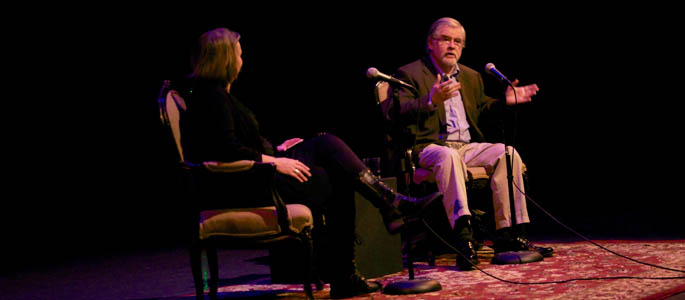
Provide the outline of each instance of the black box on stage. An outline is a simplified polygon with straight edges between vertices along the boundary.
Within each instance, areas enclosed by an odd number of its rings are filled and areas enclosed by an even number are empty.
[[[356,259],[360,273],[367,278],[374,278],[393,273],[399,272],[403,270],[401,245],[401,239],[400,234],[391,235],[388,233],[378,209],[362,196],[358,193],[355,194],[356,216],[356,230],[359,243],[355,248]],[[386,184],[396,190],[397,183],[394,177],[382,179]]]
[[[356,223],[356,230],[358,243],[355,244],[355,250],[356,260],[359,272],[366,278],[374,278],[398,272],[403,270],[400,234],[390,235],[386,229],[378,209],[358,193],[355,193]],[[269,259],[272,283],[300,283],[302,276],[302,249],[295,242],[288,242],[269,249]],[[326,255],[326,240],[334,237],[320,236],[314,242],[315,252],[317,252],[315,259],[315,265],[322,280],[327,281],[328,274],[326,274],[325,265],[325,260],[336,259]],[[397,184],[394,177],[382,179],[387,185],[395,189]]]

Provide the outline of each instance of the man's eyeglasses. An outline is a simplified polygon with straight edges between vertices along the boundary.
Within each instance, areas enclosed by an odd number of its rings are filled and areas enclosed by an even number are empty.
[[[439,44],[444,45],[449,45],[452,41],[456,47],[459,48],[464,48],[465,46],[465,42],[460,38],[452,38],[448,36],[444,35],[436,37],[436,36],[431,37],[435,40],[438,41]]]

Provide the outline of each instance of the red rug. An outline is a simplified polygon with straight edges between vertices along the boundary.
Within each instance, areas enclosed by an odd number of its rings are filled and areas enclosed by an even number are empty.
[[[540,262],[518,265],[494,265],[483,259],[479,266],[482,270],[492,275],[509,281],[533,283],[572,280],[564,283],[542,284],[516,284],[502,282],[477,270],[471,271],[460,271],[455,268],[455,255],[444,255],[438,258],[433,268],[424,263],[416,263],[416,279],[436,279],[442,286],[442,290],[431,293],[399,296],[383,294],[379,292],[351,299],[662,299],[685,291],[685,273],[665,270],[633,262],[614,255],[587,242],[571,242],[569,243],[538,243],[542,246],[550,246],[555,248],[555,256],[547,258]],[[597,241],[602,245],[611,250],[640,261],[673,269],[685,270],[685,239],[676,241]],[[268,285],[256,283],[219,287],[220,299],[249,298],[301,299],[303,294],[301,285]],[[406,272],[388,275],[377,279],[384,284],[397,280],[404,280],[408,278]],[[585,280],[592,278],[608,278],[610,277],[638,277],[647,278],[670,277],[682,277],[679,279],[613,279]],[[323,291],[315,291],[315,298],[320,299],[329,299],[329,288],[327,284]]]

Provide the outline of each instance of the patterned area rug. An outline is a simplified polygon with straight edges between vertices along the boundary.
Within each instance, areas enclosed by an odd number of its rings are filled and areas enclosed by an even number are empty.
[[[482,259],[479,268],[495,277],[510,281],[537,284],[518,284],[502,282],[480,271],[460,271],[455,268],[455,254],[439,256],[434,267],[420,262],[416,263],[416,279],[436,279],[442,286],[442,290],[430,293],[410,295],[388,295],[378,292],[351,299],[662,299],[685,291],[685,273],[674,272],[636,263],[609,253],[587,242],[571,242],[569,243],[540,243],[540,245],[554,247],[555,255],[540,262],[517,265],[491,265],[488,259]],[[685,239],[676,241],[596,241],[608,249],[640,261],[673,269],[685,270]],[[303,299],[302,286],[293,284],[283,285],[255,283],[219,287],[220,299]],[[392,274],[376,279],[384,284],[408,278],[406,272]],[[609,279],[591,280],[591,278],[608,278],[611,277],[638,277],[642,278],[681,277],[680,279]],[[325,285],[324,290],[314,292],[317,299],[329,299],[329,286]],[[568,281],[562,283],[538,284],[551,281]]]

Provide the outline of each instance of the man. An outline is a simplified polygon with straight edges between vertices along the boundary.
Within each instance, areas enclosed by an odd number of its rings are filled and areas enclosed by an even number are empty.
[[[457,256],[457,262],[462,269],[472,269],[472,264],[478,263],[474,248],[466,190],[467,166],[484,166],[491,174],[491,187],[493,194],[494,216],[496,228],[495,252],[526,250],[535,250],[546,256],[552,255],[553,249],[533,246],[524,236],[523,226],[530,222],[523,193],[522,160],[512,147],[507,147],[513,159],[514,198],[517,224],[512,224],[509,196],[504,144],[487,143],[479,126],[479,119],[486,111],[495,111],[503,106],[529,102],[539,89],[535,84],[517,87],[518,81],[513,82],[514,88],[508,87],[503,101],[485,96],[481,74],[476,71],[458,63],[465,45],[465,29],[456,19],[442,17],[431,25],[426,41],[427,56],[399,68],[397,78],[416,87],[416,92],[403,87],[394,90],[394,104],[400,115],[392,117],[417,137],[412,152],[419,166],[432,171],[439,190],[444,195],[443,202],[449,221],[456,235],[458,249],[468,258]]]

